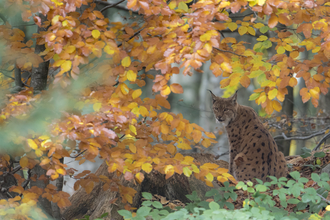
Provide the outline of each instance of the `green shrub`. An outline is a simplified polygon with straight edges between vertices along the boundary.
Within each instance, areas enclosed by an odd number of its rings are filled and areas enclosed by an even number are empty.
[[[326,200],[330,190],[330,186],[327,182],[329,178],[328,174],[324,173],[320,175],[312,172],[311,179],[317,183],[317,190],[311,187],[307,188],[303,185],[309,182],[307,178],[301,177],[299,172],[295,171],[290,173],[292,179],[271,177],[271,182],[264,183],[260,180],[257,180],[258,184],[254,186],[252,182],[240,182],[235,186],[229,186],[228,182],[224,182],[224,186],[219,189],[213,189],[207,192],[205,196],[214,199],[211,202],[203,201],[198,197],[196,191],[186,197],[192,201],[184,207],[176,207],[176,211],[163,206],[159,201],[151,201],[152,197],[151,193],[143,193],[142,196],[146,199],[133,217],[132,213],[126,210],[121,210],[117,212],[126,219],[138,220],[149,219],[162,219],[166,220],[189,219],[272,219],[276,220],[283,219],[321,219],[318,213],[329,205],[329,201]],[[243,208],[234,210],[234,203],[237,198],[237,188],[247,192],[248,196],[243,203]],[[276,202],[273,200],[277,195],[281,204],[275,206]],[[326,212],[323,219],[330,219],[330,212]],[[292,213],[285,210],[289,206],[294,208]],[[274,186],[278,188],[273,190]]]

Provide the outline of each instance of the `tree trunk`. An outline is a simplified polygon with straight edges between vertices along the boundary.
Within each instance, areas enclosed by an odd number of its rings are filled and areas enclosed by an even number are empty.
[[[96,176],[104,175],[111,179],[114,178],[119,178],[122,185],[126,187],[131,187],[137,191],[137,192],[133,200],[132,206],[137,208],[141,206],[141,192],[149,192],[166,198],[166,199],[171,201],[176,200],[183,202],[189,202],[186,196],[195,190],[201,199],[204,197],[206,192],[212,188],[207,186],[202,180],[197,180],[193,175],[189,178],[183,175],[176,174],[166,180],[165,175],[158,173],[160,172],[153,171],[149,174],[145,174],[145,179],[141,184],[133,183],[136,181],[127,181],[122,177],[124,176],[118,177],[113,173],[108,173],[105,161],[96,172]],[[125,204],[121,202],[119,192],[109,189],[106,191],[102,191],[103,184],[101,181],[95,184],[94,188],[90,194],[87,194],[85,190],[81,188],[75,193],[70,198],[72,205],[63,211],[63,217],[67,220],[81,218],[88,214],[90,219],[95,219],[105,213],[109,213],[106,219],[116,220],[123,219],[116,211],[124,209]],[[193,153],[188,155],[195,158],[195,162],[200,164],[209,163],[216,163],[221,167],[228,168],[228,162],[220,161],[215,160],[213,155],[209,154],[203,154]],[[219,187],[216,182],[212,182],[215,187]],[[112,202],[117,198],[116,202]]]
[[[293,88],[289,86],[286,88],[288,89],[288,93],[285,97],[285,99],[283,103],[283,107],[282,111],[290,120],[293,116],[294,107],[294,103]],[[279,150],[282,151],[285,156],[288,156],[290,152],[290,150],[291,140],[278,140],[277,143]],[[289,125],[288,134],[292,129],[292,123],[290,127]]]
[[[38,67],[36,68],[32,68],[31,82],[31,86],[34,90],[34,93],[38,93],[46,89],[47,83],[47,79],[49,67],[49,61],[45,61],[45,62],[40,63]],[[35,53],[38,54],[41,52],[43,52],[45,50],[45,46],[44,44],[40,45],[39,46],[37,42],[35,49]],[[47,18],[41,14],[39,14],[40,17],[42,22],[40,23],[42,23],[47,20]],[[47,29],[48,28],[38,27],[38,34],[42,31],[46,31]]]

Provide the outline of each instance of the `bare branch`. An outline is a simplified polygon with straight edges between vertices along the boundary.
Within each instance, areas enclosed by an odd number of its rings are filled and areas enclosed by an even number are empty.
[[[287,137],[284,133],[283,131],[282,134],[274,137],[274,139],[278,139],[291,140],[306,140],[312,138],[316,136],[322,135],[330,128],[328,127],[324,129],[320,131],[319,131],[307,136],[295,136]]]
[[[125,1],[126,0],[122,0],[118,2],[113,4],[109,4],[109,5],[100,10],[101,13],[108,9],[116,6]],[[95,1],[98,2],[100,1]]]
[[[327,140],[330,136],[330,133],[327,133],[319,142],[315,148],[314,147],[313,151],[319,150],[318,149],[322,144],[322,143],[326,141],[326,138]]]
[[[219,48],[213,47],[215,49],[222,52],[229,53],[239,56],[246,57],[246,56],[238,54],[237,54],[234,52],[220,49]]]

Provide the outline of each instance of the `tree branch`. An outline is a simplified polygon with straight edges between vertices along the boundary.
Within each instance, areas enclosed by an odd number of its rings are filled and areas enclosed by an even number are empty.
[[[283,131],[282,134],[274,137],[274,139],[278,139],[291,140],[306,140],[311,138],[317,136],[325,134],[325,132],[329,129],[329,125],[328,127],[320,131],[319,131],[307,136],[295,136],[287,137],[284,133]]]
[[[327,133],[319,142],[315,148],[314,147],[313,151],[319,150],[318,149],[322,144],[322,143],[326,141],[326,138],[327,140],[330,136],[330,133]]]
[[[109,5],[100,10],[101,13],[108,9],[116,6],[125,1],[126,0],[122,0],[118,2],[113,4],[109,4]],[[98,2],[100,1],[95,1]]]
[[[224,50],[214,47],[213,48],[215,49],[222,52],[229,53],[239,56],[245,57],[247,56],[236,54],[235,52]]]

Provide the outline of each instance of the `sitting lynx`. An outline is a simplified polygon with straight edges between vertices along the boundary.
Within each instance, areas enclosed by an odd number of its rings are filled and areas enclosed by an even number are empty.
[[[287,175],[287,166],[282,152],[278,151],[278,148],[272,136],[259,120],[257,114],[252,108],[237,104],[237,91],[231,98],[223,98],[215,96],[211,91],[213,102],[213,109],[216,120],[225,124],[230,144],[229,167],[229,173],[233,175],[236,179],[241,181],[250,180],[256,182],[252,179],[257,178],[267,182],[268,180],[267,176],[274,176],[278,178]]]

